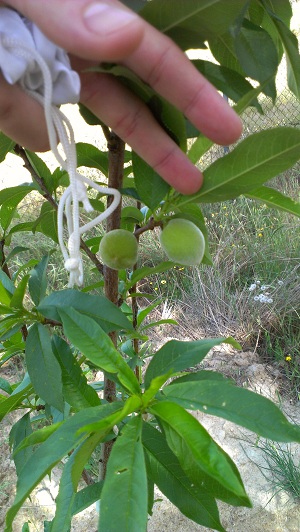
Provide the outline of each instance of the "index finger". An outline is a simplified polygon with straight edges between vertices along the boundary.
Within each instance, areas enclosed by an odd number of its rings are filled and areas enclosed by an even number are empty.
[[[239,117],[229,106],[226,101],[193,65],[186,55],[175,45],[173,41],[147,24],[142,40],[137,48],[122,62],[160,94],[181,110],[188,119],[205,135],[218,144],[230,144],[238,139],[242,131],[242,123]]]
[[[74,55],[94,61],[116,61],[121,62],[132,70],[164,97],[181,110],[196,127],[212,140],[220,144],[230,144],[240,136],[242,127],[240,119],[216,90],[196,69],[185,55],[171,40],[142,19],[117,0],[94,1],[88,0],[50,0],[7,0],[7,4],[17,9],[38,25],[48,37]]]

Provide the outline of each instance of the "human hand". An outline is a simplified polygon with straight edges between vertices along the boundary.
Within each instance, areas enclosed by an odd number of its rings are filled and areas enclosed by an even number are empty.
[[[145,104],[110,75],[86,72],[87,67],[104,62],[118,62],[129,68],[161,95],[183,112],[188,119],[204,134],[218,144],[230,144],[240,136],[242,128],[240,119],[210,83],[196,70],[182,51],[168,38],[143,20],[117,0],[50,0],[6,0],[5,5],[16,9],[39,27],[49,39],[69,52],[73,68],[79,72],[81,80],[81,102],[103,121],[168,182],[180,192],[187,194],[195,193],[202,185],[202,175],[199,171],[158,124]],[[0,129],[22,145],[34,151],[44,151],[49,149],[47,132],[42,108],[16,85],[10,85],[0,76]]]

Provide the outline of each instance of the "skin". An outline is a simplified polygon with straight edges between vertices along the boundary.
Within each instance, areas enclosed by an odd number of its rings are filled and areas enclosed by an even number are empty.
[[[174,43],[116,0],[95,1],[91,0],[9,0],[1,4],[14,8],[38,25],[51,40],[68,51],[74,69],[79,72],[82,84],[81,102],[110,127],[170,184],[181,193],[188,194],[196,192],[202,184],[202,174],[159,126],[145,105],[115,79],[108,75],[83,72],[87,67],[104,62],[116,62],[128,67],[185,114],[199,130],[216,143],[227,145],[237,140],[242,132],[242,125],[240,119],[213,87],[192,65],[186,56]],[[45,151],[49,149],[47,133],[42,108],[18,87],[8,85],[0,74],[0,129],[20,144],[34,151]],[[103,10],[98,19],[94,11],[89,19],[85,14],[91,4],[96,5]]]

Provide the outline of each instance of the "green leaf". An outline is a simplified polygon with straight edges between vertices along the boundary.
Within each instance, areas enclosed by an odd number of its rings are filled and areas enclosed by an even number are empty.
[[[22,246],[15,246],[12,250],[6,257],[5,263],[7,263],[14,257],[20,253],[30,250],[30,248]]]
[[[205,177],[201,190],[195,194],[181,199],[180,204],[192,202],[219,202],[234,198],[241,194],[245,194],[258,187],[268,180],[289,168],[299,160],[300,130],[288,127],[279,127],[253,134],[240,143],[232,152],[214,162],[204,173]]]
[[[32,429],[30,419],[30,415],[31,414],[27,413],[17,421],[13,426],[10,432],[9,438],[10,442],[10,446],[14,452],[19,445],[19,444],[32,433]],[[28,447],[22,450],[14,456],[14,461],[17,473],[20,471],[24,464],[30,457],[32,453],[32,448]]]
[[[77,164],[79,168],[81,166],[95,168],[99,170],[107,177],[108,171],[108,156],[107,152],[103,152],[95,146],[91,144],[85,143],[76,143],[77,155]]]
[[[191,482],[184,472],[178,460],[168,446],[165,438],[162,433],[157,430],[148,423],[144,423],[143,430],[143,444],[146,451],[146,462],[148,474],[162,492],[184,515],[200,525],[224,532],[226,532],[220,523],[218,509],[216,503],[212,495],[204,488]]]
[[[0,205],[8,204],[15,208],[24,198],[28,194],[37,188],[32,184],[28,183],[29,184],[20,185],[13,187],[9,187],[4,189],[0,191]]]
[[[278,209],[300,217],[300,203],[298,203],[291,198],[287,197],[280,192],[272,188],[263,186],[259,188],[254,190],[245,195],[249,198],[260,201],[267,205],[269,207]]]
[[[270,400],[260,395],[243,388],[239,388],[225,381],[207,380],[200,382],[188,382],[174,383],[170,386],[165,387],[162,392],[168,401],[173,401],[187,409],[200,410],[208,414],[222,417],[246,428],[263,437],[278,441],[300,441],[300,427],[289,423],[277,406]]]
[[[20,443],[14,450],[14,456],[15,456],[24,449],[30,447],[40,444],[46,441],[62,424],[62,422],[58,422],[44,427],[35,431],[30,434],[24,439]]]
[[[271,77],[273,79],[264,89],[265,94],[271,97],[275,101],[276,93],[275,78],[279,61],[277,51],[272,39],[266,30],[244,19],[244,24],[235,40],[235,49],[237,57],[246,75],[262,83]]]
[[[75,494],[75,496],[72,508],[72,515],[74,515],[81,512],[100,499],[102,491],[104,481],[99,481],[84,488]]]
[[[35,305],[38,305],[45,296],[47,287],[47,268],[49,260],[49,253],[42,258],[42,259],[34,268],[31,272],[29,282],[29,289],[30,295]]]
[[[165,374],[169,372],[173,374],[191,367],[201,362],[212,348],[223,343],[228,343],[239,349],[239,345],[230,337],[226,338],[208,339],[188,342],[182,341],[172,340],[163,345],[154,355],[147,369],[145,376],[145,385],[147,389],[154,377]]]
[[[85,423],[98,421],[110,415],[120,409],[122,405],[115,403],[112,403],[103,405],[82,410],[82,411],[69,418],[41,445],[37,449],[32,456],[24,465],[18,478],[16,499],[7,514],[5,532],[12,532],[12,523],[17,513],[24,502],[34,488],[53,467],[57,463],[71,451],[75,449],[86,437],[86,433],[77,434],[77,432]]]
[[[76,310],[94,319],[102,328],[106,332],[123,329],[128,330],[132,330],[132,325],[118,307],[117,307],[105,297],[87,294],[76,290],[70,289],[54,292],[41,301],[37,309],[45,317],[56,321],[60,321],[60,317],[59,313],[60,309],[72,307]]]
[[[49,193],[52,193],[54,189],[54,185],[52,176],[51,172],[45,162],[35,153],[28,150],[25,150],[28,159],[32,167],[36,173],[43,181],[44,182]]]
[[[177,457],[183,469],[188,476],[193,473],[195,465],[199,467],[206,473],[235,495],[239,497],[247,497],[244,487],[233,463],[229,457],[217,444],[211,437],[201,424],[189,413],[180,406],[175,403],[163,401],[154,405],[150,408],[150,412],[156,416],[163,427],[169,447]]]
[[[62,391],[62,383],[61,368],[52,351],[50,337],[45,327],[38,322],[29,329],[29,333],[26,342],[25,354],[27,367],[30,378],[35,391],[45,402],[54,407],[62,413],[64,409],[64,401]]]
[[[6,157],[7,153],[11,151],[15,144],[15,142],[4,134],[3,132],[0,132],[0,163],[3,162]]]
[[[189,159],[195,164],[199,161],[204,154],[213,146],[214,142],[200,134],[194,142],[191,147],[188,153]],[[258,96],[263,90],[263,89],[267,83],[266,82],[253,89],[252,89],[243,96],[234,107],[237,114],[241,115],[249,106],[253,105],[256,100]]]
[[[109,337],[95,321],[72,308],[68,309],[64,308],[59,310],[63,324],[65,334],[74,345],[90,360],[98,367],[105,371],[116,375],[123,386],[132,393],[140,394],[140,389],[139,384],[134,374],[117,350]]]
[[[52,523],[51,532],[60,532],[70,530],[72,517],[73,513],[72,513],[75,500],[77,486],[78,482],[74,486],[73,476],[73,472],[78,456],[81,452],[83,446],[92,439],[96,439],[96,443],[91,447],[89,456],[81,466],[78,472],[79,473],[78,480],[79,481],[81,475],[84,467],[92,451],[97,444],[97,437],[99,440],[99,434],[94,434],[84,442],[72,453],[64,467],[60,481],[58,494],[56,498],[56,512]]]
[[[104,123],[86,107],[83,104],[79,103],[79,110],[81,115],[85,121],[88,125],[96,126],[101,125]]]
[[[34,392],[30,383],[24,389],[18,392],[13,394],[8,398],[1,398],[0,403],[0,421],[9,413],[20,408],[29,408],[27,403],[23,404],[23,402]]]
[[[154,304],[149,305],[144,309],[139,311],[137,317],[137,326],[140,327],[140,326],[146,318],[152,311],[154,309],[162,303],[162,301],[160,300],[158,300],[153,303]]]
[[[170,386],[176,383],[192,382],[196,382],[206,380],[226,381],[227,384],[234,384],[234,381],[215,371],[211,370],[202,370],[195,372],[190,372],[180,377],[173,380],[169,385]]]
[[[46,202],[41,206],[40,214],[34,225],[32,229],[33,232],[37,231],[40,232],[46,236],[50,237],[55,243],[58,243],[57,222],[57,210],[50,203]]]
[[[242,10],[247,1],[235,0],[205,0],[205,2],[183,2],[180,0],[172,0],[171,4],[169,0],[152,0],[138,13],[159,30],[167,35],[172,39],[183,49],[203,47],[203,42],[212,36],[223,34],[234,21]]]
[[[17,286],[15,291],[12,297],[10,303],[10,307],[20,309],[24,308],[23,305],[23,301],[26,293],[28,282],[30,275],[26,275],[22,278]]]
[[[166,196],[170,189],[170,185],[169,185],[142,159],[134,152],[132,154],[132,159],[134,178],[137,191],[142,202],[152,210],[158,207],[160,203]]]
[[[78,433],[85,432],[91,433],[100,431],[103,434],[108,434],[114,426],[120,423],[128,416],[140,408],[142,405],[141,397],[135,396],[128,397],[125,403],[121,403],[122,408],[115,413],[99,421],[95,422],[85,425],[79,429]]]
[[[269,4],[273,11],[270,9],[266,9],[271,18],[277,31],[284,48],[287,63],[288,85],[291,91],[296,95],[299,100],[300,96],[300,57],[298,47],[298,42],[297,38],[287,26],[278,16],[278,7],[284,7],[285,10],[289,10],[287,6],[288,2],[285,3],[285,6],[281,5],[284,2],[277,2],[278,5],[274,6],[274,2],[263,2]],[[289,18],[290,13],[287,12]]]
[[[83,374],[81,368],[68,345],[64,340],[57,336],[54,336],[52,342],[52,349],[55,356],[60,365],[62,373],[63,394],[66,401],[69,404],[77,411],[90,406],[96,406],[100,404],[100,400],[95,390],[87,384],[87,379]]]
[[[2,281],[0,278],[0,301],[2,305],[6,306],[10,306],[10,303],[12,296],[1,282]]]
[[[13,283],[6,273],[5,275],[4,270],[0,269],[0,283],[5,289],[8,293],[8,294],[13,295],[14,291],[15,291],[15,287]]]
[[[104,486],[102,491],[99,530],[107,531],[111,530],[120,530],[123,532],[141,532],[146,530],[147,526],[147,508],[148,504],[147,493],[147,481],[145,463],[141,437],[142,421],[141,416],[135,416],[125,425],[113,446],[108,462]],[[117,503],[117,512],[113,511]]]
[[[253,89],[252,85],[239,73],[226,67],[208,61],[200,60],[193,60],[192,63],[218,90],[223,92],[229,98],[236,103],[246,94]],[[261,112],[261,107],[256,98],[251,105],[255,106]]]
[[[1,376],[0,379],[0,389],[4,391],[10,395],[13,391],[13,390],[9,382],[3,378]]]
[[[121,214],[121,220],[124,221],[128,222],[139,223],[143,222],[144,217],[141,211],[137,207],[131,206],[127,206],[122,209]]]
[[[152,267],[142,267],[135,270],[132,274],[129,281],[126,284],[126,288],[128,289],[132,287],[139,281],[151,275],[159,273],[162,273],[174,267],[174,263],[170,261],[160,263],[158,266]]]

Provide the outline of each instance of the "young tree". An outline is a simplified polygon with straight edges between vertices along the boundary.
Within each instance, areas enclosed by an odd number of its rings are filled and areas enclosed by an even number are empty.
[[[52,173],[39,157],[1,134],[1,161],[9,151],[21,157],[34,182],[0,191],[1,254],[0,287],[0,323],[1,364],[24,353],[27,372],[22,381],[13,387],[1,378],[0,415],[2,420],[12,410],[27,411],[12,428],[10,437],[18,478],[16,498],[7,515],[5,532],[11,531],[15,515],[34,488],[65,457],[54,519],[43,526],[52,532],[68,532],[73,515],[100,499],[99,531],[140,532],[147,529],[147,518],[152,509],[154,484],[191,520],[218,531],[225,531],[219,519],[216,499],[235,506],[251,506],[236,466],[189,411],[200,410],[232,421],[263,437],[285,442],[300,441],[300,428],[290,423],[272,402],[261,396],[235,385],[218,373],[199,371],[187,374],[185,370],[200,363],[212,347],[224,342],[239,347],[232,337],[193,341],[169,341],[154,353],[145,373],[140,341],[145,339],[144,321],[154,305],[138,313],[138,282],[146,277],[172,268],[175,262],[186,264],[211,264],[208,233],[200,204],[230,200],[242,194],[300,216],[300,205],[264,183],[290,167],[299,159],[300,130],[290,127],[279,127],[260,132],[243,139],[230,153],[206,167],[204,184],[199,192],[186,197],[174,191],[134,152],[125,151],[124,143],[103,124],[109,151],[104,153],[93,145],[77,144],[78,165],[95,167],[107,177],[107,183],[132,200],[130,206],[119,205],[107,221],[107,236],[81,240],[81,249],[99,276],[96,283],[85,289],[66,289],[49,292],[47,285],[48,254],[38,264],[26,263],[13,276],[9,265],[20,249],[12,244],[15,233],[39,231],[57,243],[57,200],[67,183],[66,172],[58,168]],[[250,105],[262,112],[257,96],[262,93],[276,101],[276,75],[282,56],[286,56],[288,85],[298,98],[300,89],[300,62],[297,40],[289,28],[292,12],[289,0],[224,0],[199,2],[126,0],[149,22],[174,40],[184,50],[208,47],[219,64],[195,59],[194,64],[216,87],[233,101],[237,112],[241,114]],[[125,67],[112,64],[97,68],[115,76],[146,103],[159,122],[195,164],[213,144],[190,125],[185,117]],[[144,233],[157,227],[162,229],[161,242],[170,260],[153,267],[135,263],[136,243],[142,244]],[[78,491],[78,483],[93,452],[100,444],[102,448],[102,472],[99,481]],[[38,217],[28,222],[13,224],[20,202],[37,191],[44,199]],[[85,377],[84,364],[104,372],[103,400]],[[103,195],[99,192],[91,199],[94,209],[104,211]],[[81,113],[91,126],[100,122],[82,106]],[[40,429],[36,428],[36,410],[47,423]],[[108,266],[99,261],[97,254],[99,243],[103,260]],[[195,242],[200,248],[199,254],[194,255]]]

